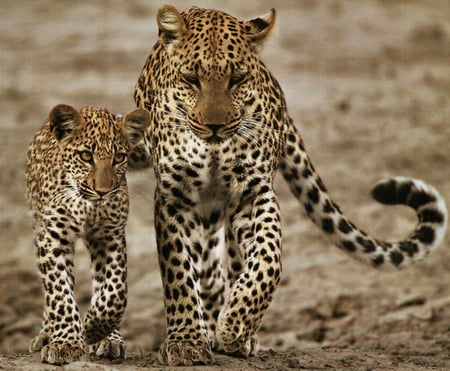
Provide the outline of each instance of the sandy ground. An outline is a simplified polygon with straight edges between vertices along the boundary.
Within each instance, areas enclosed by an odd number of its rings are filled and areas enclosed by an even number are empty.
[[[257,16],[276,6],[278,12],[278,29],[264,50],[263,56],[285,90],[290,112],[301,131],[312,158],[334,198],[355,222],[378,237],[396,239],[409,233],[416,221],[411,212],[400,208],[386,208],[371,201],[367,194],[374,183],[384,176],[402,175],[421,178],[434,185],[450,200],[450,64],[450,2],[446,0],[414,0],[244,1],[198,1],[197,5],[220,8],[242,18]],[[29,141],[55,103],[67,103],[78,107],[88,104],[104,105],[117,113],[125,113],[133,108],[132,92],[141,68],[156,39],[155,14],[161,3],[154,1],[48,1],[2,0],[0,16],[1,79],[0,118],[0,369],[57,369],[40,363],[38,354],[28,355],[28,342],[39,331],[43,297],[35,265],[30,226],[24,200],[24,164]],[[387,273],[362,266],[331,245],[304,215],[281,179],[277,179],[283,217],[284,237],[284,270],[281,284],[259,330],[262,352],[255,358],[241,359],[217,355],[215,369],[379,369],[414,370],[445,369],[450,363],[450,241],[448,234],[442,247],[424,262],[404,271]],[[156,360],[155,350],[164,337],[164,314],[152,218],[154,178],[151,171],[129,174],[132,208],[128,231],[129,253],[129,304],[122,327],[128,346],[129,359],[116,365],[90,357],[64,369],[124,370],[150,368],[163,369]],[[84,311],[89,300],[90,290],[88,255],[80,245],[76,256],[78,300]],[[190,2],[172,1],[181,9]]]

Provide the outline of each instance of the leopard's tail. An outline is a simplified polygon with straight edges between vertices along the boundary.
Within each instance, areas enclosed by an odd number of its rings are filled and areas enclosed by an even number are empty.
[[[287,138],[285,152],[280,165],[280,169],[292,192],[302,203],[308,216],[326,233],[337,246],[359,260],[375,267],[389,267],[402,268],[410,265],[416,261],[421,260],[442,243],[447,227],[447,211],[444,199],[435,188],[419,180],[402,177],[396,177],[379,181],[372,190],[372,196],[378,201],[387,205],[405,205],[414,209],[418,218],[418,222],[415,228],[409,236],[399,242],[387,242],[372,237],[357,227],[342,213],[340,209],[331,199],[323,183],[317,174],[304,148],[300,137],[295,129]]]

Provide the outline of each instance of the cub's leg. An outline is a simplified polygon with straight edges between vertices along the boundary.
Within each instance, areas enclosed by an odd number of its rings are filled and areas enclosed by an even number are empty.
[[[280,216],[278,201],[274,192],[269,186],[263,186],[251,203],[236,207],[238,211],[231,215],[227,236],[227,245],[231,255],[230,278],[234,280],[231,287],[231,291],[226,303],[219,316],[216,333],[220,349],[227,353],[247,356],[256,354],[259,348],[256,333],[263,315],[272,299],[273,293],[279,281],[281,270],[281,239]]]
[[[85,338],[80,315],[74,296],[73,252],[74,248],[73,242],[68,240],[66,236],[62,237],[56,229],[47,229],[43,222],[34,239],[34,243],[37,249],[38,265],[44,288],[45,303],[43,327],[39,335],[32,341],[30,350],[41,350],[41,358],[43,362],[59,365],[79,360],[84,353],[85,343]]]
[[[84,325],[88,344],[94,344],[89,350],[97,355],[112,359],[119,358],[125,358],[125,344],[119,331],[119,327],[127,302],[127,285],[126,281],[127,271],[126,243],[123,229],[115,229],[112,225],[101,231],[93,231],[86,236],[87,244],[91,257],[91,267],[93,283],[93,293],[90,308],[84,320]]]

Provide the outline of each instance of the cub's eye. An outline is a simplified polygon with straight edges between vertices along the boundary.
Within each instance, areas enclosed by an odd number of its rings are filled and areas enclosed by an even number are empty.
[[[86,162],[91,163],[93,159],[93,156],[91,152],[87,151],[81,151],[80,150],[79,155],[82,161]]]
[[[199,90],[201,86],[199,78],[194,74],[182,74],[181,76],[183,81],[190,85],[196,86]]]
[[[247,75],[244,73],[240,73],[238,74],[234,74],[230,77],[229,84],[229,88],[231,88],[241,83],[246,79]]]
[[[124,153],[118,152],[120,153],[116,153],[114,157],[114,164],[119,164],[125,161],[127,157],[128,156]]]

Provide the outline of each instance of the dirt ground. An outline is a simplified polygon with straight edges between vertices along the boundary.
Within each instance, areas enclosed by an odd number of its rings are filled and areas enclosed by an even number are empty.
[[[290,112],[303,135],[308,150],[333,197],[358,225],[378,237],[392,240],[406,235],[414,227],[415,217],[408,209],[379,206],[367,196],[371,187],[378,179],[396,174],[420,178],[436,186],[450,203],[450,2],[446,0],[348,0],[230,1],[196,1],[199,6],[220,8],[242,19],[263,14],[274,6],[278,11],[278,28],[263,52],[263,59],[278,78],[286,94]],[[50,1],[2,0],[0,16],[1,79],[0,118],[0,369],[52,370],[58,368],[40,363],[38,354],[27,354],[29,341],[39,331],[43,297],[35,265],[31,231],[24,199],[24,165],[28,143],[55,103],[67,103],[78,107],[89,104],[102,105],[119,114],[133,109],[132,95],[135,82],[147,55],[156,40],[155,14],[162,1]],[[236,369],[272,370],[291,369],[349,369],[441,370],[450,367],[450,240],[448,233],[442,247],[428,259],[406,270],[387,273],[362,266],[332,246],[305,216],[281,178],[277,179],[284,227],[283,278],[259,331],[262,350],[256,358],[243,359],[217,355],[214,367],[205,368],[221,370]],[[152,170],[129,174],[132,208],[128,230],[129,260],[129,303],[122,327],[128,346],[128,360],[115,364],[88,357],[63,369],[125,370],[166,369],[157,363],[155,349],[163,340],[165,323],[152,217],[154,180]],[[89,259],[82,246],[76,246],[77,299],[84,311],[90,299]],[[172,1],[179,9],[189,5],[188,1]]]

